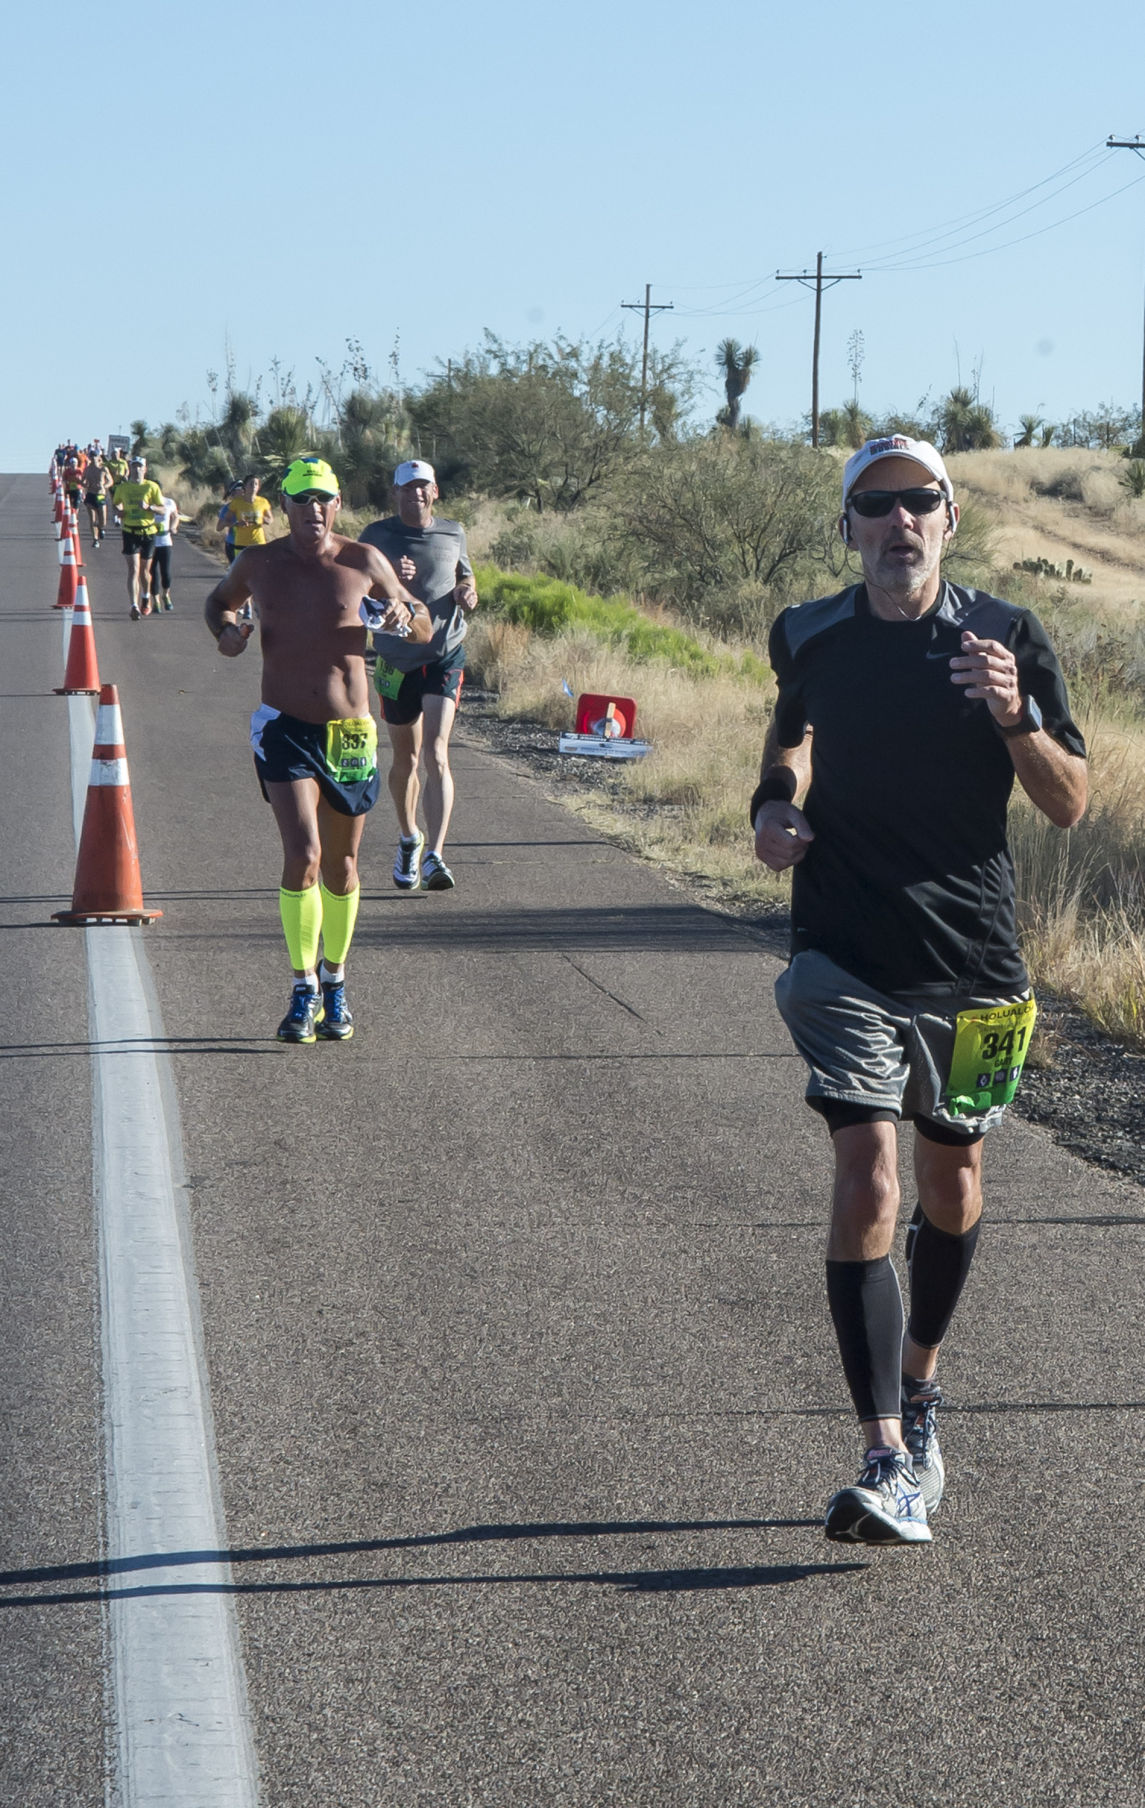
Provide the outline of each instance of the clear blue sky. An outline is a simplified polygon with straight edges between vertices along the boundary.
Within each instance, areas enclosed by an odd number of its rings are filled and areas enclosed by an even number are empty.
[[[813,296],[773,274],[811,267],[820,248],[833,268],[866,272],[824,297],[823,405],[850,394],[846,341],[857,327],[866,340],[860,397],[875,411],[940,392],[981,365],[981,389],[1007,424],[1035,409],[1050,417],[1140,396],[1145,265],[1145,157],[1101,150],[1107,136],[1145,136],[1145,9],[1139,0],[982,0],[886,8],[832,0],[699,7],[676,0],[582,0],[570,10],[519,0],[399,8],[351,0],[333,8],[226,0],[133,9],[26,3],[6,27],[2,101],[9,168],[0,210],[8,276],[1,290],[0,469],[40,469],[59,435],[102,436],[140,415],[154,423],[209,406],[207,370],[223,371],[228,345],[242,387],[278,358],[305,387],[320,357],[338,367],[353,336],[383,378],[397,337],[405,382],[478,341],[484,326],[509,339],[639,332],[639,316],[619,311],[652,281],[654,300],[676,303],[652,325],[658,345],[680,337],[711,375],[704,413],[719,405],[711,354],[725,335],[756,343],[761,359],[746,402],[759,418],[791,423],[808,409]]]

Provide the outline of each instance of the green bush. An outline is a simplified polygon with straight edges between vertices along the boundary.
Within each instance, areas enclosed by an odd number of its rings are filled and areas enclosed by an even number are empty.
[[[768,683],[771,675],[766,662],[749,652],[739,655],[713,653],[680,629],[651,619],[624,596],[603,598],[546,576],[503,572],[493,565],[478,565],[475,575],[483,607],[542,636],[553,636],[571,629],[585,630],[606,644],[623,647],[635,662],[660,661],[697,678],[727,673],[753,683]]]

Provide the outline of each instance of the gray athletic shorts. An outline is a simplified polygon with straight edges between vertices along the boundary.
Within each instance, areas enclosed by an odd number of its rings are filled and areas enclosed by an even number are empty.
[[[797,954],[775,985],[776,1004],[810,1073],[805,1099],[818,1111],[831,1104],[858,1107],[908,1120],[927,1119],[949,1134],[975,1140],[1001,1122],[1006,1107],[998,1105],[977,1116],[953,1116],[942,1101],[952,1056],[957,1014],[973,1007],[991,1007],[1028,998],[1028,990],[998,998],[966,997],[912,1001],[883,994],[843,970],[820,951],[804,951]]]

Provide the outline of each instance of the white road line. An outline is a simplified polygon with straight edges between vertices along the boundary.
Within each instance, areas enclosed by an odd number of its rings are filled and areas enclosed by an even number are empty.
[[[154,1046],[164,1036],[138,927],[103,925],[86,928],[93,1069],[94,1179],[100,1248],[111,1680],[108,1803],[122,1808],[256,1808],[257,1774],[229,1563],[211,1555],[226,1549],[190,1233],[180,1202],[181,1135],[170,1063]],[[69,699],[73,803],[78,843],[90,769],[95,713],[88,698]]]

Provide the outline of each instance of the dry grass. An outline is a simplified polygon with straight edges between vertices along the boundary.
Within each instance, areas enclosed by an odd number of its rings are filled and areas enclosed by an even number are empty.
[[[598,829],[658,864],[717,881],[728,897],[745,902],[782,897],[788,885],[751,862],[746,805],[758,777],[760,752],[773,696],[772,689],[727,676],[699,680],[658,663],[636,663],[585,633],[540,638],[526,628],[476,616],[469,635],[470,664],[479,680],[499,693],[498,712],[506,717],[540,722],[556,732],[572,727],[574,710],[561,682],[566,679],[575,693],[602,691],[637,699],[636,733],[652,741],[654,750],[644,760],[605,767],[593,788],[571,796],[572,806]]]

